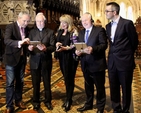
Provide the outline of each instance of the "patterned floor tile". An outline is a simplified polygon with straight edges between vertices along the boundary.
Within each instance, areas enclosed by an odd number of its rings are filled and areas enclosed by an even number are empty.
[[[40,100],[42,101],[41,104],[41,109],[39,109],[38,113],[65,113],[61,106],[65,100],[65,89],[63,77],[59,68],[59,66],[58,61],[54,60],[53,67],[53,69],[51,79],[51,84],[53,100],[52,99],[53,110],[51,111],[48,110],[45,106],[43,102],[44,98],[44,90],[43,83],[41,83],[41,88],[40,93],[41,91],[41,96]],[[80,65],[79,64],[77,71],[75,79],[75,86],[73,99],[73,103],[70,111],[67,112],[70,113],[77,113],[77,108],[83,106],[83,105],[85,102],[85,98],[86,98],[85,94],[84,85],[84,79],[82,75],[83,75],[81,71]],[[137,65],[135,70],[134,73],[132,93],[133,96],[132,97],[133,102],[131,104],[131,113],[141,113],[141,96],[140,98],[141,92],[141,74],[140,69],[141,65],[138,64],[141,64],[141,60],[137,59]],[[23,97],[23,101],[26,103],[27,109],[23,110],[25,111],[31,110],[33,109],[32,102],[32,88],[31,77],[29,67],[29,65],[27,65],[26,68],[26,73],[24,86]],[[5,107],[5,79],[1,78],[0,79],[0,113],[1,113],[4,111]],[[109,91],[109,84],[107,72],[106,73],[106,81],[105,85],[106,89],[106,104],[104,113],[112,113],[110,98]],[[96,113],[95,98],[94,101],[94,108],[95,109],[86,111],[83,113]],[[15,113],[20,113],[23,111],[20,109],[16,108],[16,109]],[[29,113],[32,112],[30,111],[29,111]],[[5,71],[3,70],[2,70],[3,72]]]

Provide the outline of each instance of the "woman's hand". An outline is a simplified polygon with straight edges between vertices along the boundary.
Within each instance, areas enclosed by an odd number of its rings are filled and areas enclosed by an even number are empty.
[[[57,47],[62,46],[62,43],[58,42],[56,44],[56,48],[59,48]]]
[[[59,46],[59,48],[55,51],[60,52],[66,50],[68,50],[72,49],[68,46]]]

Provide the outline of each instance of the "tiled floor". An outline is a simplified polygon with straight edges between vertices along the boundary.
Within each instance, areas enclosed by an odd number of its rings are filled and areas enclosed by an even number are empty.
[[[41,105],[41,109],[39,109],[38,113],[65,113],[63,109],[61,107],[62,104],[65,99],[65,90],[63,78],[59,68],[58,62],[55,60],[54,59],[52,75],[51,79],[52,89],[52,94],[53,98],[52,102],[53,106],[53,110],[51,111],[47,110],[47,109],[44,105],[43,101],[44,99],[43,94],[44,96],[44,90],[42,82],[41,84],[41,101],[42,101]],[[140,68],[139,64],[141,64],[141,60],[139,59],[136,60],[137,64],[136,69],[135,68],[134,75],[132,93],[132,100],[130,113],[141,113],[141,96],[140,98],[141,92],[141,75]],[[77,113],[77,111],[76,109],[81,106],[85,103],[85,98],[84,83],[83,85],[84,80],[82,74],[80,66],[78,66],[78,67],[75,79],[75,87],[73,99],[73,104],[70,111],[67,112],[70,113]],[[23,110],[28,112],[26,113],[30,113],[32,112],[28,110],[30,110],[33,108],[32,105],[32,89],[31,78],[29,68],[27,65],[26,71],[25,82],[23,96],[23,100],[27,106],[27,109]],[[0,77],[0,113],[1,113],[4,111],[5,107],[5,78]],[[106,72],[106,85],[105,83],[106,89],[106,95],[107,99],[106,100],[105,113],[112,113],[110,98],[109,91],[109,86],[107,74]],[[94,102],[94,108],[93,110],[89,110],[83,113],[96,113],[95,103],[95,99]],[[1,69],[0,68],[0,73],[4,75],[5,71]],[[21,109],[16,108],[16,109],[15,113],[22,111]]]

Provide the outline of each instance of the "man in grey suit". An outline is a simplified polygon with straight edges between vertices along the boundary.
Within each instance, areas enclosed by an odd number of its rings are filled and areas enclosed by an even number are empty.
[[[91,14],[87,12],[81,18],[82,24],[84,28],[84,29],[79,32],[78,39],[79,42],[84,42],[88,45],[87,46],[83,51],[80,51],[76,50],[76,54],[81,57],[81,66],[83,73],[83,74],[85,81],[85,82],[86,102],[84,106],[80,108],[79,108],[76,110],[80,112],[91,109],[93,108],[94,90],[94,86],[95,84],[97,93],[96,97],[97,113],[103,113],[104,111],[105,104],[106,100],[105,87],[105,70],[107,66],[106,65],[106,60],[105,51],[107,47],[107,39],[105,29],[101,27],[97,27],[93,25],[94,20],[92,18]]]
[[[42,43],[35,45],[29,45],[28,48],[30,51],[30,66],[32,79],[33,89],[33,108],[34,110],[38,110],[40,107],[40,88],[41,76],[42,78],[45,90],[45,100],[44,102],[46,107],[50,110],[54,109],[52,108],[51,99],[52,101],[51,91],[51,79],[52,61],[52,52],[55,51],[55,35],[53,31],[45,27],[46,18],[45,17],[43,14],[44,13],[38,13],[36,16],[35,20],[36,22],[36,28],[30,31],[29,36],[30,40],[33,41],[39,41]]]
[[[30,20],[30,17],[28,13],[24,11],[19,13],[17,21],[11,24],[7,25],[5,33],[4,42],[6,46],[5,47],[5,51],[3,60],[4,60],[6,72],[6,108],[5,113],[13,113],[14,111],[14,105],[13,101],[15,100],[15,105],[22,109],[26,108],[22,101],[22,94],[23,86],[24,76],[26,61],[27,45],[28,43],[29,45],[29,38],[25,38],[28,36],[28,30],[26,26],[27,26]]]
[[[110,86],[110,90],[112,105],[112,107],[114,111],[114,113],[129,113],[130,104],[131,100],[131,91],[133,75],[133,71],[135,67],[134,57],[134,53],[138,45],[138,38],[135,27],[134,26],[132,21],[130,20],[125,19],[119,16],[120,7],[117,3],[113,2],[111,2],[106,4],[106,8],[105,12],[107,19],[113,20],[111,22],[106,25],[106,29],[109,40],[110,45],[109,49],[108,60],[108,70]],[[120,89],[122,89],[122,101],[121,103],[121,98]]]

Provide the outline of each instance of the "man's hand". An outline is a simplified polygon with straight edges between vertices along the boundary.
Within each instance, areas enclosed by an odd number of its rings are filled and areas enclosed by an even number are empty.
[[[33,45],[29,45],[28,48],[30,51],[33,51],[34,47]]]
[[[47,48],[46,47],[44,44],[38,44],[36,47],[41,51],[46,51]]]
[[[21,45],[25,44],[29,44],[30,43],[30,39],[28,38],[26,38],[21,41]]]
[[[90,54],[91,54],[93,50],[94,49],[90,46],[89,46],[83,50],[85,52],[83,53]]]
[[[81,56],[83,54],[82,51],[80,51],[76,50],[75,53],[77,56]]]

